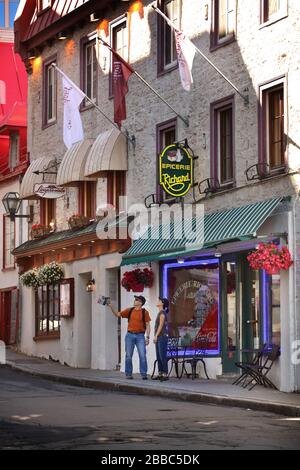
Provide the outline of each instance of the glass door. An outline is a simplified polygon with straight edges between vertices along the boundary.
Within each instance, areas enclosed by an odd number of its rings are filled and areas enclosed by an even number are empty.
[[[237,368],[235,364],[238,360],[239,343],[238,336],[238,328],[239,294],[239,276],[237,259],[233,258],[228,258],[223,261],[222,266],[222,337],[222,370],[223,374],[237,372]]]

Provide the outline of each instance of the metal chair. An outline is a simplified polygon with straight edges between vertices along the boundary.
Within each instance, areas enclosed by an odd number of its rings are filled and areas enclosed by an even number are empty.
[[[186,367],[187,364],[191,366],[191,379],[195,379],[197,375],[196,371],[198,362],[200,362],[203,364],[205,376],[209,381],[209,377],[207,373],[206,364],[204,358],[206,354],[206,351],[208,347],[208,342],[207,337],[197,336],[193,341],[192,345],[193,349],[193,355],[185,358],[183,364],[183,369],[187,376],[188,374]]]
[[[168,340],[167,349],[168,371],[168,377],[169,377],[172,371],[174,365],[175,366],[176,376],[180,379],[182,375],[182,371],[180,377],[179,370],[179,366],[181,361],[178,354],[179,348],[179,343],[180,337],[170,337],[169,335]],[[156,370],[157,364],[157,358],[154,362],[153,370],[152,373],[151,378],[153,378]],[[171,365],[169,369],[169,363],[171,360]]]
[[[272,345],[264,344],[262,348],[254,354],[252,362],[237,362],[236,365],[242,369],[242,375],[238,379],[233,382],[233,384],[240,384],[245,388],[249,387],[249,390],[252,390],[257,384],[277,390],[277,387],[273,383],[267,376],[273,365],[276,360],[280,354],[280,348],[278,345],[270,344]]]

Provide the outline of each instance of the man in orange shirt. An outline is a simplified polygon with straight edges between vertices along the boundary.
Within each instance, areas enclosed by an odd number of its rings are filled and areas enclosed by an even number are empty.
[[[135,346],[137,347],[140,365],[140,373],[144,381],[147,380],[147,368],[146,347],[149,343],[150,333],[150,323],[151,319],[148,311],[143,306],[147,300],[142,296],[134,296],[135,298],[133,307],[117,312],[113,307],[111,303],[108,304],[112,312],[116,317],[127,318],[128,320],[128,330],[125,339],[125,374],[128,379],[133,379],[132,372],[133,369],[132,364],[132,358]]]

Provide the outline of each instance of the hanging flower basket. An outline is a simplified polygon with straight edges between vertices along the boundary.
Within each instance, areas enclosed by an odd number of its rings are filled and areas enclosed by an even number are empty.
[[[68,220],[69,227],[74,230],[85,227],[85,226],[89,225],[90,221],[90,218],[86,216],[78,214],[73,214]]]
[[[122,279],[121,284],[127,291],[138,292],[143,292],[145,287],[152,287],[153,283],[154,277],[152,269],[146,268],[142,269],[137,269],[130,271],[125,272]]]
[[[290,252],[286,246],[280,247],[272,243],[268,244],[264,244],[260,243],[257,250],[247,256],[247,258],[251,267],[256,270],[263,269],[270,275],[274,274],[278,274],[282,270],[287,270],[293,263]]]
[[[20,276],[20,280],[23,286],[28,287],[32,287],[36,289],[40,286],[39,270],[36,268],[34,268],[26,272]]]
[[[39,276],[41,285],[51,284],[55,284],[59,282],[64,276],[64,272],[62,266],[54,261],[40,267],[39,270]]]
[[[41,238],[48,235],[50,232],[50,227],[47,226],[42,224],[34,224],[33,226],[32,224],[31,230],[32,238],[38,239],[36,238]]]
[[[49,284],[57,284],[64,276],[63,266],[53,261],[38,268],[34,268],[26,272],[20,276],[20,280],[23,285],[27,287],[34,287],[35,289],[41,286]]]

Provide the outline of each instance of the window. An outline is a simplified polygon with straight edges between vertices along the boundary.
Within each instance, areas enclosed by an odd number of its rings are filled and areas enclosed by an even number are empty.
[[[4,215],[3,218],[3,268],[5,269],[10,268],[14,268],[14,257],[11,252],[15,247],[15,222],[10,220],[9,216]]]
[[[0,0],[0,27],[2,28],[6,27],[6,23],[5,6],[5,2],[4,0]]]
[[[9,27],[12,28],[13,28],[14,24],[14,20],[19,3],[19,0],[9,0]]]
[[[79,182],[79,193],[78,191],[79,196],[78,205],[80,214],[91,218],[91,219],[95,218],[96,212],[96,202],[97,182],[92,181]]]
[[[108,204],[114,206],[117,212],[121,210],[125,208],[120,207],[120,199],[119,201],[120,196],[125,196],[126,192],[126,173],[123,171],[109,171],[107,178],[107,200]]]
[[[287,0],[261,0],[261,23],[271,23],[280,19],[287,16]]]
[[[52,64],[56,60],[53,58],[44,62],[43,73],[43,85],[44,89],[43,96],[43,123],[45,127],[52,124],[56,123],[57,105],[57,76],[56,71]]]
[[[158,23],[158,73],[161,73],[165,71],[172,70],[177,66],[177,57],[175,40],[174,33],[172,29],[159,14],[157,19]],[[160,0],[160,8],[171,21],[180,29],[180,14],[181,0]]]
[[[176,142],[177,136],[177,124],[176,120],[172,120],[164,123],[159,124],[156,131],[157,137],[157,193],[159,197],[159,200],[173,200],[174,197],[164,192],[162,188],[159,183],[159,156],[165,147],[172,144]]]
[[[228,43],[235,39],[236,21],[236,0],[213,0],[213,4],[212,12],[213,10],[212,19],[211,48],[214,48]]]
[[[55,203],[55,199],[51,199],[41,198],[40,201],[40,223],[46,226],[49,226],[50,222],[55,219],[55,210],[56,206]]]
[[[286,122],[285,99],[285,79],[280,79],[277,81],[260,87],[260,136],[260,151],[259,155],[260,163],[265,163],[269,165],[268,169],[272,172],[284,171],[286,167]],[[262,166],[262,170],[266,173],[267,169]]]
[[[19,3],[19,0],[0,0],[0,28],[13,28],[14,24],[14,20]]]
[[[217,185],[216,178],[221,186],[232,186],[234,179],[234,101],[234,97],[227,98],[229,99],[219,101],[211,105],[211,170],[212,186]]]
[[[83,64],[81,68],[82,72],[81,79],[81,84],[82,88],[86,94],[93,102],[97,102],[97,64],[96,43],[96,39],[92,39],[84,38],[81,44],[81,52],[82,64]],[[84,99],[82,107],[88,107],[92,104],[86,99]]]
[[[126,19],[122,18],[110,24],[110,31],[111,45],[114,50],[128,63],[128,31]],[[112,72],[114,56],[115,55],[111,54],[111,63],[110,72],[109,89],[110,97],[114,96],[113,95],[112,84]]]
[[[60,293],[59,284],[52,285],[45,285],[40,287],[36,290],[35,297],[35,305],[36,327],[36,336],[54,336],[59,337],[61,320],[60,319]]]
[[[16,167],[18,163],[19,149],[19,133],[17,132],[12,132],[11,134],[10,132],[10,137],[9,156],[9,163],[10,169],[12,169]]]

